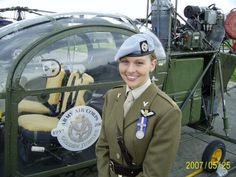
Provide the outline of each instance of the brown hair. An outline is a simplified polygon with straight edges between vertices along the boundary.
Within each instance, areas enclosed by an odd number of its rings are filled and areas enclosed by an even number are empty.
[[[150,55],[151,62],[153,60],[157,60],[157,56],[156,56],[155,52],[152,52]]]

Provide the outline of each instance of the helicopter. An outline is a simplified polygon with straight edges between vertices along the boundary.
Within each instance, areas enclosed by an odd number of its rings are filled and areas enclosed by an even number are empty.
[[[41,16],[42,15],[46,13],[55,13],[55,12],[43,10],[36,9],[32,9],[27,7],[15,6],[17,7],[1,8],[0,9],[0,13],[9,12],[13,11],[14,13],[15,11],[14,17],[15,18],[11,19],[4,17],[0,17],[0,27],[10,24],[16,21],[20,21],[26,18],[26,13],[29,13]]]
[[[152,9],[145,19],[139,19],[133,20],[128,17],[120,15],[87,12],[57,13],[24,20],[4,26],[0,30],[0,122],[0,176],[8,177],[19,176],[31,177],[42,176],[97,176],[95,149],[95,144],[100,131],[102,118],[101,117],[104,100],[104,94],[110,89],[119,85],[124,84],[119,74],[117,64],[114,60],[114,56],[121,45],[129,36],[140,32],[149,34],[158,41],[155,45],[158,59],[157,67],[151,75],[151,79],[179,105],[183,115],[182,126],[190,126],[226,140],[235,144],[236,140],[229,136],[228,118],[225,111],[224,96],[228,82],[236,66],[236,52],[234,48],[236,36],[235,27],[230,25],[235,21],[235,13],[234,9],[226,17],[214,3],[208,7],[186,6],[184,13],[187,20],[180,16],[170,2],[156,0],[151,2]],[[221,103],[224,111],[223,118],[225,135],[218,134],[213,131],[212,123],[216,116],[219,103]],[[216,163],[224,161],[225,151],[218,140],[211,149],[220,151],[221,155]],[[208,154],[204,158],[211,161]],[[184,21],[183,25],[178,18]],[[215,151],[210,151],[211,156]]]

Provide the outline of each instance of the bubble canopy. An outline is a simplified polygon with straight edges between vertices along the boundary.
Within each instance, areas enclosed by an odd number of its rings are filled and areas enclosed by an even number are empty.
[[[96,13],[84,13],[74,12],[72,13],[64,13],[56,14],[45,16],[41,16],[33,19],[29,19],[13,23],[4,27],[0,28],[0,63],[1,71],[5,74],[0,77],[0,91],[5,89],[6,80],[8,73],[9,69],[13,64],[17,57],[26,49],[33,45],[36,41],[41,39],[51,34],[71,28],[92,27],[97,27],[100,31],[102,28],[109,27],[125,30],[132,33],[144,32],[145,33],[151,33],[148,29],[144,27],[140,28],[138,24],[125,16],[119,15]],[[84,43],[86,43],[88,52],[90,52],[89,49],[93,48],[94,44],[91,43],[94,42],[110,40],[108,35],[107,38],[104,32],[103,36],[102,34],[96,35],[96,39],[92,39],[93,34],[88,35],[89,40],[85,40],[84,36]],[[113,39],[116,46],[113,48],[119,48],[119,47],[123,41],[114,36],[113,35]],[[156,51],[160,50],[163,51],[163,49],[158,43]],[[155,35],[152,36],[156,39]],[[112,54],[113,56],[115,49]]]
[[[95,115],[101,115],[104,102],[104,94],[110,89],[123,83],[118,70],[118,62],[113,59],[121,45],[126,39],[134,34],[143,32],[152,34],[151,32],[137,22],[132,20],[125,16],[119,15],[95,13],[83,13],[75,12],[73,13],[53,14],[46,16],[41,16],[36,18],[19,21],[0,28],[0,68],[1,72],[0,79],[0,122],[1,130],[5,129],[8,138],[0,137],[0,141],[4,140],[4,145],[11,148],[0,148],[0,156],[5,158],[5,163],[0,165],[0,176],[3,176],[2,172],[9,173],[9,176],[16,174],[29,175],[35,175],[51,170],[56,175],[57,168],[68,168],[67,163],[80,167],[80,163],[95,164],[94,142],[95,142],[99,132],[100,123]],[[160,85],[164,82],[166,70],[165,60],[160,60],[160,54],[163,52],[158,52],[158,70],[152,74],[159,79],[155,81]],[[77,106],[81,106],[84,108],[78,110],[90,110],[91,116],[77,110],[80,114],[69,121],[66,128],[64,125],[65,121],[61,121],[63,125],[63,129],[57,126],[61,119],[66,120],[71,117],[68,111]],[[57,133],[62,144],[58,143],[57,137],[51,136]],[[56,164],[52,162],[55,158],[61,162]],[[155,48],[160,48],[161,45],[157,42]],[[47,159],[48,166],[44,167],[45,159]],[[65,141],[64,137],[70,137],[70,141]],[[12,156],[7,156],[3,154],[16,154]],[[27,164],[31,164],[32,168],[27,168]],[[155,41],[159,41],[156,37],[152,36]],[[83,129],[84,133],[76,132]],[[78,136],[81,141],[76,143],[77,140]],[[68,136],[62,133],[68,132]],[[80,149],[76,147],[79,143]],[[12,143],[17,146],[11,146]]]

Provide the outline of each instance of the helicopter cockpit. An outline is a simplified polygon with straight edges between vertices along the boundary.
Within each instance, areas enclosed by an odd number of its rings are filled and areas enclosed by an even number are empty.
[[[0,68],[1,72],[0,81],[0,101],[1,121],[0,154],[18,154],[17,156],[11,155],[4,158],[5,162],[0,168],[3,174],[7,173],[18,174],[22,176],[35,175],[42,173],[58,174],[58,169],[64,168],[70,170],[75,167],[79,169],[84,165],[95,166],[96,162],[94,150],[94,145],[99,135],[101,124],[101,115],[104,99],[104,95],[108,89],[123,83],[119,74],[117,64],[114,60],[114,56],[119,47],[130,35],[140,32],[152,33],[147,29],[139,30],[132,20],[124,16],[120,16],[89,13],[68,13],[64,14],[55,14],[17,22],[0,29]],[[154,34],[153,37],[157,43],[157,56],[159,61],[157,70],[151,77],[161,88],[166,76],[166,56],[161,44]],[[15,126],[11,127],[5,126],[13,121]],[[9,168],[15,168],[14,172],[8,172]],[[93,170],[92,167],[86,170]],[[9,89],[14,91],[9,93]],[[11,132],[6,134],[3,132]]]

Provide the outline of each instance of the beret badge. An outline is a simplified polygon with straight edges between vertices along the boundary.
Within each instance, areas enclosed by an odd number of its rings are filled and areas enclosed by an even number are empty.
[[[145,53],[149,51],[149,49],[147,41],[145,40],[146,41],[141,41],[140,44],[140,49],[141,53]]]

